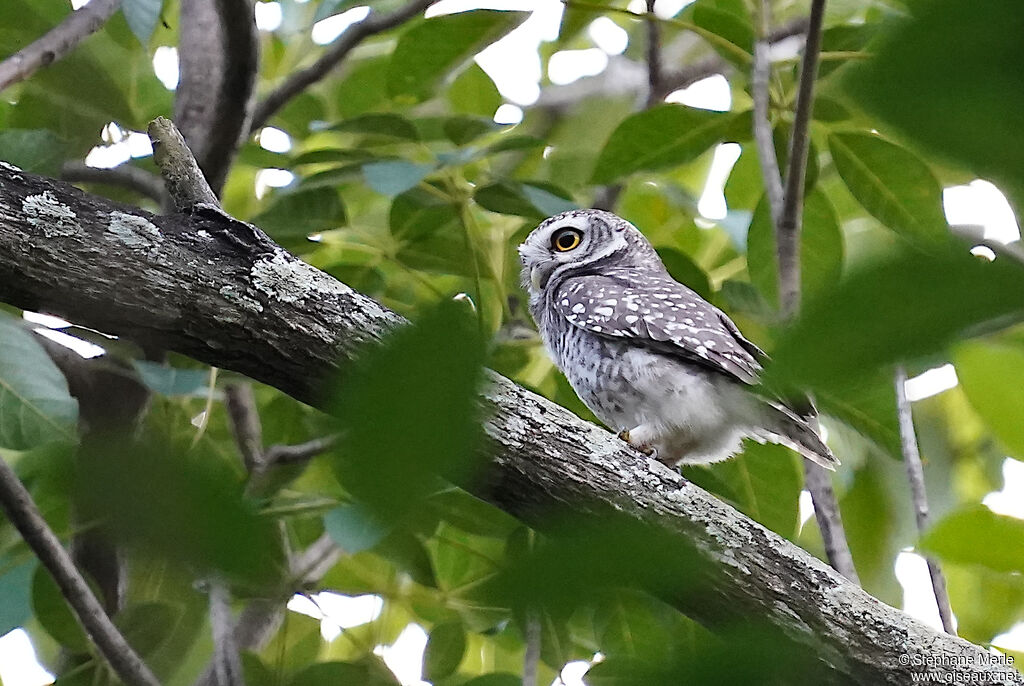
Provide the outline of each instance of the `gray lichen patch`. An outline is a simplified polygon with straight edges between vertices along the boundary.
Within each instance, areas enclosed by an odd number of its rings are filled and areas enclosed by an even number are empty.
[[[11,163],[0,160],[0,169],[11,172],[18,173],[23,171],[22,169]]]
[[[151,253],[162,240],[162,236],[157,226],[144,217],[116,211],[110,213],[107,232],[112,234],[119,240],[131,248],[144,250]]]
[[[263,306],[259,301],[249,295],[241,289],[232,285],[225,285],[219,289],[219,293],[228,301],[244,309],[255,313],[259,313],[263,311]]]
[[[22,202],[22,210],[32,225],[42,230],[44,235],[48,238],[72,235],[77,231],[76,213],[69,207],[58,200],[51,191],[47,190],[40,194],[25,197]]]
[[[353,292],[350,288],[321,271],[283,251],[278,251],[271,257],[265,257],[257,261],[250,270],[250,278],[255,289],[281,302],[290,303],[299,301],[309,297],[320,298],[333,295],[347,295]]]

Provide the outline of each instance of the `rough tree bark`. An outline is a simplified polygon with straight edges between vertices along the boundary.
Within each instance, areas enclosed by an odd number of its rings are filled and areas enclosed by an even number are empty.
[[[235,370],[315,405],[336,364],[403,321],[400,317],[284,251],[257,229],[209,210],[159,217],[86,194],[63,184],[0,164],[0,300],[16,306],[51,313],[91,327],[174,350],[218,367]],[[550,523],[544,515],[567,505],[583,516],[615,512],[661,533],[702,566],[703,593],[680,594],[675,604],[696,620],[715,625],[734,617],[767,622],[799,650],[811,653],[841,682],[908,685],[915,674],[925,676],[915,683],[1024,684],[1024,678],[971,643],[936,631],[871,597],[813,557],[730,508],[670,470],[636,452],[609,433],[494,374],[482,394],[492,408],[486,426],[492,462],[485,479],[468,485],[476,494],[542,530]]]

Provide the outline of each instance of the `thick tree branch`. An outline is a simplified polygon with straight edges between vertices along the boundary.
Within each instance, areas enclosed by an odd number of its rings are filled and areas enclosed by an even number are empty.
[[[181,0],[179,49],[180,77],[175,100],[175,119],[214,191],[219,193],[237,149],[247,132],[259,59],[259,45],[252,0]]]
[[[116,628],[56,536],[44,520],[28,493],[6,461],[0,459],[0,507],[56,583],[76,618],[100,654],[122,681],[130,686],[160,686],[157,679]]]
[[[903,367],[898,367],[894,375],[894,382],[902,452],[910,486],[916,524],[920,535],[928,528],[929,510],[926,492],[923,467],[914,427],[911,406],[906,394],[905,386],[907,378]],[[933,591],[943,628],[948,633],[956,635],[956,630],[944,576],[937,561],[929,556],[925,556]]]
[[[69,14],[64,21],[37,40],[0,63],[0,92],[12,85],[28,78],[39,69],[47,66],[61,59],[77,47],[85,38],[99,30],[120,7],[121,0],[93,0],[82,8]]]
[[[244,373],[314,405],[321,401],[325,380],[336,377],[337,362],[350,359],[369,341],[377,341],[403,319],[270,243],[260,231],[215,212],[158,217],[92,196],[52,180],[0,167],[0,301],[62,316],[94,328],[162,346],[216,366]],[[550,513],[566,505],[587,519],[616,513],[661,533],[701,566],[702,593],[678,593],[676,607],[698,620],[713,625],[732,618],[767,622],[798,649],[812,652],[840,680],[879,684],[910,684],[912,674],[927,674],[924,684],[967,676],[975,683],[1024,683],[1024,677],[986,659],[982,648],[933,630],[873,598],[801,550],[743,516],[668,469],[640,455],[607,432],[494,374],[483,395],[492,410],[485,425],[492,462],[484,480],[467,485],[474,493],[544,531],[551,527]],[[266,625],[255,622],[253,632],[260,634]]]
[[[292,74],[255,107],[249,131],[251,134],[268,123],[272,116],[293,98],[328,75],[347,55],[365,39],[396,27],[424,12],[435,0],[412,0],[407,4],[388,14],[382,14],[373,10],[365,19],[348,27],[327,51],[310,66]]]

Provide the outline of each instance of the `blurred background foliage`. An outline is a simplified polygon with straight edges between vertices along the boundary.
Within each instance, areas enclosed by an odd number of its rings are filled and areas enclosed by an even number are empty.
[[[894,574],[900,553],[926,549],[944,561],[961,636],[985,646],[1024,620],[1024,522],[981,503],[1024,499],[1024,490],[1003,491],[1024,453],[1024,269],[1010,247],[993,244],[976,228],[948,226],[942,189],[984,178],[996,183],[1016,210],[1023,200],[1024,17],[1013,0],[832,0],[828,6],[807,184],[802,252],[805,313],[791,328],[779,326],[773,238],[751,131],[750,63],[755,21],[745,0],[695,0],[658,19],[666,72],[713,60],[732,96],[722,112],[671,102],[645,107],[646,26],[623,0],[565,3],[557,34],[539,45],[540,98],[515,108],[473,56],[523,26],[531,12],[476,9],[420,17],[364,41],[338,68],[293,99],[242,145],[222,193],[226,211],[256,224],[304,259],[418,323],[364,356],[338,392],[336,421],[265,386],[253,388],[265,446],[298,444],[343,430],[345,439],[305,467],[285,464],[259,476],[243,467],[225,406],[224,385],[246,381],[177,356],[156,364],[130,343],[57,322],[57,330],[105,349],[97,364],[143,385],[151,395],[139,429],[104,436],[100,452],[77,439],[78,409],[60,372],[10,307],[0,319],[0,454],[14,465],[54,529],[68,542],[99,530],[118,539],[127,574],[115,621],[167,684],[192,684],[212,657],[206,586],[214,578],[231,584],[235,610],[307,594],[243,659],[248,684],[392,684],[519,685],[528,645],[540,648],[538,683],[580,679],[591,685],[717,680],[716,684],[785,681],[812,668],[749,625],[706,630],[627,579],[630,532],[589,526],[545,538],[451,484],[475,473],[482,419],[471,401],[483,364],[591,419],[546,357],[525,311],[515,247],[542,217],[604,198],[645,232],[676,276],[730,314],[756,343],[776,354],[768,378],[815,390],[829,442],[844,463],[834,478],[856,565],[866,590],[899,608],[905,590]],[[130,144],[151,118],[171,113],[174,91],[158,79],[153,60],[177,44],[177,0],[124,0],[123,10],[71,55],[3,93],[0,99],[0,159],[55,177],[64,163]],[[113,682],[9,523],[0,523],[0,635],[23,625],[43,662],[65,684]],[[779,534],[822,557],[817,529],[801,508],[802,473],[797,457],[782,447],[755,445],[727,464],[683,470],[696,482]],[[256,8],[277,19],[263,25],[257,92],[261,97],[326,48],[311,40],[313,26],[366,4],[347,0],[279,0]],[[903,470],[892,380],[896,363],[913,377],[939,367],[949,382],[913,405],[935,525],[919,541]],[[9,55],[55,25],[70,11],[67,0],[4,0],[0,5],[0,56]],[[602,74],[567,85],[550,82],[547,65],[561,53],[594,48],[593,21],[615,24],[629,41]],[[796,85],[798,39],[778,42],[770,89],[776,145],[784,158]],[[288,565],[317,540],[332,540],[343,553],[314,579]],[[360,618],[337,616],[323,592],[375,598]],[[774,22],[781,28],[804,17],[806,2],[773,0]],[[157,211],[152,201],[123,188],[87,184],[89,190]],[[708,179],[717,155],[736,159],[724,178]],[[144,144],[124,164],[155,171]],[[709,213],[700,200],[721,190],[727,209]],[[625,64],[641,79],[607,75]],[[378,0],[373,10],[389,12],[402,3]],[[474,303],[444,304],[461,292]],[[662,564],[638,551],[634,563]],[[752,659],[737,662],[737,640]]]

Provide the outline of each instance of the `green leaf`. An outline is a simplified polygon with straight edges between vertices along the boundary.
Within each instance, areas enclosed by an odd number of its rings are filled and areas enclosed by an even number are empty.
[[[526,17],[526,13],[489,10],[472,10],[431,18],[402,33],[392,55],[386,76],[389,94],[419,100],[424,99],[444,76],[485,47],[513,29]]]
[[[165,395],[192,395],[206,392],[210,382],[210,374],[208,370],[200,369],[188,369],[171,367],[143,360],[133,360],[132,364],[139,374],[140,379],[145,386],[158,393]]]
[[[24,624],[31,615],[31,592],[35,563],[31,560],[15,565],[11,564],[11,559],[4,555],[0,560],[0,619],[0,635],[4,635],[14,629]]]
[[[741,52],[752,55],[754,41],[754,32],[749,16],[744,16],[713,6],[711,2],[698,1],[693,8],[693,22],[702,28],[730,43]],[[739,67],[746,69],[750,63],[750,59],[745,60],[740,58],[737,50],[726,49],[726,47],[712,41],[712,45],[721,56]]]
[[[801,288],[805,298],[812,299],[826,288],[838,282],[843,262],[843,239],[835,211],[826,195],[817,189],[805,196],[800,250]],[[755,210],[747,236],[747,262],[750,279],[770,303],[778,307],[778,284],[777,249],[770,211],[766,198],[762,197]]]
[[[380,56],[357,62],[351,66],[351,71],[346,74],[333,91],[333,100],[342,116],[348,118],[363,114],[378,108],[387,107],[388,95],[386,88],[386,79],[389,55]]]
[[[358,503],[351,503],[334,508],[324,516],[324,526],[326,531],[339,547],[348,554],[355,554],[372,548],[385,538],[394,528],[394,524],[380,519],[373,511]]]
[[[942,190],[931,170],[915,154],[876,135],[856,133],[834,133],[829,136],[829,145],[835,166],[847,187],[862,206],[884,225],[910,240],[925,243],[941,240],[949,233],[942,207]]]
[[[143,47],[148,46],[153,33],[159,21],[162,8],[163,0],[122,0],[121,10],[131,30]]]
[[[275,194],[270,206],[252,220],[256,224],[277,240],[304,238],[310,234],[338,227],[346,223],[345,207],[336,189],[323,186],[301,187],[295,190],[288,189]]]
[[[479,676],[471,679],[461,686],[521,686],[522,682],[522,677],[509,673],[493,673]]]
[[[489,133],[497,131],[500,127],[492,119],[473,116],[456,116],[445,120],[443,126],[444,133],[452,142],[459,146],[465,145],[480,136]]]
[[[389,161],[373,162],[363,165],[362,170],[365,181],[372,189],[383,195],[394,196],[405,192],[414,187],[421,181],[433,170],[433,166],[413,163],[402,160],[387,160]]]
[[[50,575],[42,566],[37,566],[32,579],[32,600],[33,614],[48,634],[62,646],[73,653],[83,653],[89,649],[89,640],[72,612],[60,590]]]
[[[74,441],[78,410],[77,401],[69,395],[66,379],[31,333],[16,320],[0,312],[0,449],[25,450],[55,439]]]
[[[84,521],[104,521],[112,537],[128,547],[163,560],[195,567],[199,573],[222,575],[229,580],[261,587],[277,580],[282,573],[283,558],[275,522],[260,515],[255,503],[243,494],[243,485],[233,465],[215,456],[205,442],[196,443],[187,453],[175,450],[155,436],[147,436],[145,451],[126,441],[110,440],[102,459],[95,462],[90,470],[83,470],[76,481],[76,504]]]
[[[1011,260],[999,258],[991,263],[970,255],[963,246],[954,245],[945,250],[923,253],[909,249],[862,266],[807,306],[796,323],[783,333],[774,351],[773,360],[765,370],[766,380],[784,378],[800,387],[818,389],[849,382],[901,361],[941,351],[950,341],[974,331],[997,329],[1019,320],[1024,309],[1024,268]]]
[[[846,69],[844,83],[855,101],[939,159],[955,161],[975,174],[991,178],[1005,190],[1019,194],[1024,188],[1024,138],[1019,134],[1024,128],[1024,57],[1024,15],[1017,0],[990,0],[980,3],[965,3],[958,0],[938,0],[909,4],[909,17],[890,21],[883,40],[873,47],[874,58]]]
[[[766,527],[787,538],[794,539],[798,526],[798,501],[803,482],[799,456],[783,446],[746,441],[742,454],[728,461],[706,466],[692,466],[684,469],[684,475],[689,479],[728,500],[743,512]]]
[[[435,489],[438,473],[450,476],[467,473],[474,465],[480,424],[476,409],[476,389],[483,363],[483,347],[476,324],[461,304],[445,300],[425,314],[416,324],[395,330],[381,345],[367,349],[348,373],[332,408],[343,437],[332,464],[343,487],[386,521],[394,521],[413,511],[428,492]]]
[[[579,207],[571,201],[569,193],[552,185],[541,182],[527,183],[509,180],[502,180],[477,189],[473,198],[480,206],[493,212],[536,218],[546,217]]]
[[[288,683],[292,686],[344,686],[348,685],[371,686],[398,686],[399,682],[391,671],[375,656],[371,655],[359,662],[329,662],[315,663],[296,673]]]
[[[711,148],[722,139],[733,117],[728,114],[697,109],[675,104],[663,104],[627,117],[614,131],[602,150],[595,167],[591,182],[597,184],[611,183],[639,170],[657,170],[680,165],[693,160]]]
[[[669,661],[682,642],[693,632],[691,621],[674,609],[642,592],[622,589],[612,591],[600,598],[593,614],[594,632],[600,652],[607,656],[636,658],[652,664],[663,664]]]
[[[448,90],[448,98],[453,110],[458,113],[483,116],[491,119],[503,100],[497,88],[489,76],[475,63],[471,63],[452,83]]]
[[[27,171],[50,176],[58,176],[61,165],[66,156],[66,147],[63,141],[52,132],[44,129],[9,129],[0,131],[0,159],[15,165]]]
[[[115,623],[130,644],[140,656],[147,657],[163,646],[172,635],[183,614],[183,608],[166,602],[144,602],[127,606],[116,615]]]
[[[424,661],[423,674],[425,679],[433,681],[449,676],[456,671],[466,649],[466,635],[465,630],[461,622],[449,622],[436,625],[430,632],[424,654]]]
[[[389,214],[389,226],[392,234],[395,238],[405,241],[415,241],[439,232],[449,232],[459,229],[459,212],[457,206],[422,188],[414,188],[395,197],[392,202]]]
[[[996,514],[983,505],[969,505],[946,516],[930,529],[920,541],[921,548],[951,562],[966,564],[977,564],[998,572],[1024,573],[1024,521],[1013,517]]]
[[[954,363],[960,382],[971,404],[1004,445],[1019,459],[1024,459],[1024,422],[1021,415],[1024,402],[1024,349],[996,342],[982,341],[973,341],[958,345],[955,350]]]
[[[334,125],[331,129],[337,131],[380,135],[411,140],[418,140],[419,136],[415,125],[406,118],[398,114],[390,113],[373,113],[351,118]]]

